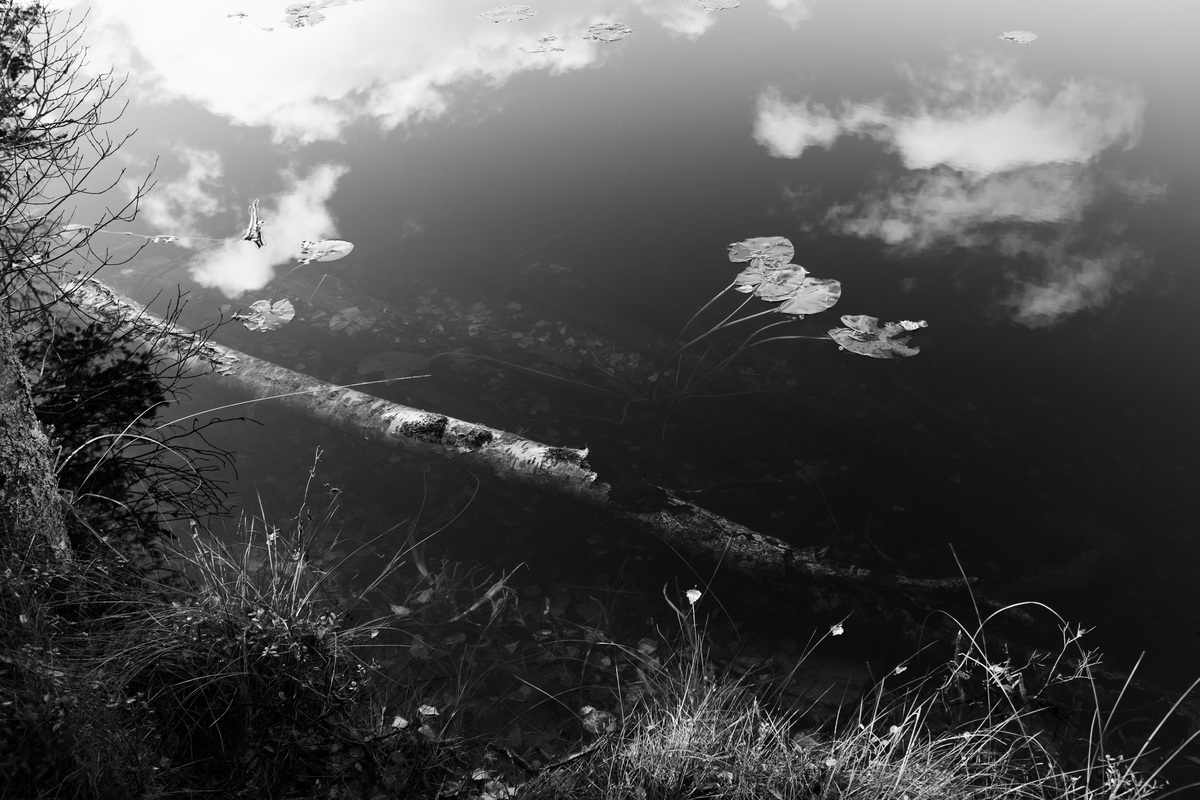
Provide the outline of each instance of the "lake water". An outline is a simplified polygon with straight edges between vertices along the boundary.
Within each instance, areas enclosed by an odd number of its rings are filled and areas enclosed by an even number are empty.
[[[88,22],[92,64],[129,72],[122,129],[139,129],[122,151],[130,175],[143,175],[157,157],[156,185],[131,232],[179,236],[100,276],[144,301],[179,283],[191,293],[186,321],[197,326],[258,299],[297,300],[297,320],[272,333],[227,328],[217,337],[233,346],[340,383],[382,378],[362,363],[378,353],[475,353],[577,381],[572,384],[488,361],[440,357],[423,369],[433,377],[369,388],[388,398],[572,447],[589,447],[592,458],[677,489],[714,490],[707,506],[798,545],[829,545],[831,559],[928,577],[979,574],[990,598],[1044,601],[1089,627],[1119,666],[1144,649],[1153,674],[1173,683],[1200,673],[1199,376],[1191,343],[1200,300],[1200,203],[1198,6],[1190,2],[924,2],[757,0],[712,13],[693,0],[541,1],[531,19],[494,23],[478,17],[486,2],[362,0],[320,9],[319,25],[287,27],[282,2],[208,2],[183,9],[150,0],[95,1]],[[919,355],[887,361],[840,351],[830,339],[776,342],[748,352],[708,393],[683,402],[668,416],[638,405],[622,426],[620,393],[646,391],[645,372],[693,313],[735,277],[729,244],[765,235],[789,238],[798,264],[843,286],[840,302],[783,330],[820,339],[847,313],[929,323],[912,336]],[[403,540],[387,530],[422,507],[422,467],[260,404],[227,438],[240,457],[235,499],[257,513],[293,515],[316,448],[324,448],[316,482],[342,488],[347,536],[373,539],[382,552]],[[652,585],[695,586],[712,568],[689,570],[609,523],[549,501],[485,487],[439,542],[453,555],[503,566],[525,560],[535,581],[596,558],[597,581],[619,582],[626,557]],[[447,516],[471,499],[472,480],[435,464],[423,514]],[[300,240],[349,240],[355,249],[340,260],[297,266]],[[241,240],[254,197],[265,220],[263,249]],[[593,23],[624,23],[631,35],[609,43],[582,37]],[[238,400],[203,381],[189,410]],[[797,639],[834,622],[816,612],[795,621]],[[750,325],[713,337],[719,353],[731,353]],[[1037,34],[1028,45],[1000,38],[1011,30]]]

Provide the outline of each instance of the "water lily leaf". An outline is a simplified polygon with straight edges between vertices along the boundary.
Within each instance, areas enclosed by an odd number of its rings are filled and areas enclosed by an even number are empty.
[[[756,296],[768,301],[776,301],[788,299],[800,289],[808,272],[804,268],[794,265],[788,265],[779,269],[764,269],[759,271],[763,276],[763,280],[755,287],[754,292]]]
[[[1004,31],[999,38],[1005,41],[1011,41],[1023,45],[1027,45],[1037,39],[1037,35],[1029,31],[1020,30]]]
[[[291,302],[285,299],[278,301],[273,304],[268,300],[258,300],[251,304],[249,314],[234,314],[231,318],[243,321],[246,328],[252,331],[265,331],[278,329],[294,318],[295,310]]]
[[[301,264],[307,264],[316,261],[333,261],[344,257],[350,253],[354,247],[352,243],[340,240],[320,240],[316,241],[302,240],[299,258]]]
[[[805,278],[796,292],[781,305],[777,310],[781,313],[792,315],[801,318],[806,315],[822,312],[836,304],[840,298],[842,289],[838,281],[830,279]]]
[[[729,260],[736,263],[750,261],[752,266],[780,266],[788,263],[794,255],[794,248],[791,242],[783,237],[756,237],[729,245]]]
[[[292,4],[285,9],[284,23],[290,28],[300,28],[313,26],[325,20],[325,16],[316,9],[324,7],[325,3],[309,2]]]
[[[363,359],[359,364],[357,370],[360,375],[381,372],[387,378],[397,378],[406,376],[414,372],[423,366],[430,360],[426,356],[402,351],[381,351],[372,354]]]
[[[619,23],[598,23],[590,26],[585,34],[582,38],[587,39],[594,39],[605,43],[609,43],[621,40],[629,36],[633,31],[629,26]]]
[[[530,7],[526,5],[501,5],[478,14],[478,18],[495,23],[521,21],[535,16],[536,12]]]
[[[919,347],[908,346],[909,332],[920,327],[926,327],[925,321],[917,322],[904,321],[886,323],[880,327],[878,318],[864,315],[846,315],[841,318],[842,323],[849,327],[832,329],[827,333],[842,348],[854,353],[870,357],[888,359],[900,357],[910,357],[919,353]]]

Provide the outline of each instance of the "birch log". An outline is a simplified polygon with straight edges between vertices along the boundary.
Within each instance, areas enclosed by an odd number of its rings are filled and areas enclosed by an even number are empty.
[[[753,580],[783,591],[820,586],[838,589],[897,592],[906,595],[936,596],[964,592],[971,582],[956,578],[925,579],[881,574],[862,568],[823,560],[821,550],[796,548],[779,539],[764,535],[685,500],[672,490],[614,474],[601,475],[587,463],[588,450],[549,446],[495,428],[405,406],[322,381],[201,338],[197,334],[172,325],[94,279],[77,278],[63,290],[70,305],[115,328],[166,349],[195,374],[208,374],[254,398],[277,398],[273,401],[325,424],[412,453],[453,459],[462,466],[530,489],[566,495],[631,527],[661,539],[681,554],[699,557]]]

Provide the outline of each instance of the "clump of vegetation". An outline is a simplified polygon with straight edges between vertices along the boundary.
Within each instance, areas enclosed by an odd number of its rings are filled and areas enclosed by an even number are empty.
[[[244,546],[238,553],[197,533],[169,556],[173,570],[187,578],[168,587],[153,584],[125,561],[100,558],[70,565],[33,564],[12,551],[5,552],[0,684],[6,699],[0,717],[5,797],[155,797],[180,792],[310,797],[363,796],[382,790],[420,797],[436,785],[451,754],[436,737],[383,718],[381,710],[390,685],[374,656],[374,644],[398,619],[394,614],[349,621],[366,610],[364,600],[399,564],[400,553],[371,582],[352,593],[312,561],[313,526],[300,517],[290,532],[247,519],[242,526]]]
[[[627,687],[626,703],[614,713],[590,711],[602,715],[596,742],[570,763],[545,771],[519,795],[540,800],[643,798],[797,798],[814,799],[1035,798],[1130,800],[1171,795],[1162,772],[1200,733],[1194,731],[1164,755],[1150,756],[1162,722],[1129,758],[1109,751],[1115,709],[1083,709],[1083,731],[1059,717],[1062,729],[1055,733],[1049,725],[1064,688],[1079,689],[1099,703],[1096,654],[1078,646],[1084,632],[1064,626],[1060,653],[1038,655],[1020,667],[989,654],[983,629],[992,617],[972,629],[960,626],[953,657],[942,667],[895,689],[884,679],[842,716],[812,724],[799,710],[778,704],[779,686],[762,687],[720,671],[710,658],[694,614],[698,591],[688,593],[693,607],[685,612],[676,608],[684,634],[675,653],[663,660],[643,654],[640,684]],[[827,635],[841,635],[845,629],[838,623]],[[907,670],[901,664],[889,678]],[[1000,613],[1021,613],[1019,606]]]

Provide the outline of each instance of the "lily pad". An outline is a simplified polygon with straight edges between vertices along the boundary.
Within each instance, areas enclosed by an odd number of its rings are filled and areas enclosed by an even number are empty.
[[[343,258],[351,252],[354,247],[352,243],[340,240],[320,240],[316,241],[304,240],[301,244],[299,258],[301,264],[307,264],[316,261],[333,261]]]
[[[1028,45],[1038,38],[1033,32],[1021,30],[1004,31],[999,38],[1005,41],[1011,41],[1023,45]]]
[[[383,373],[385,378],[397,378],[407,376],[423,366],[430,360],[426,356],[402,351],[381,351],[365,357],[359,364],[357,370],[360,375],[366,375],[372,373]]]
[[[836,304],[840,298],[842,289],[840,282],[830,279],[805,278],[800,286],[777,310],[781,313],[792,315],[802,318],[806,315],[822,312]]]
[[[501,5],[478,14],[477,17],[494,23],[519,21],[531,18],[536,15],[536,11],[526,5]]]
[[[847,315],[840,318],[842,323],[848,327],[829,330],[828,335],[842,348],[854,353],[874,358],[890,359],[901,357],[910,357],[919,353],[919,347],[908,346],[909,332],[922,327],[927,327],[926,321],[913,321],[889,322],[880,327],[878,318],[865,315]]]
[[[629,26],[619,23],[598,23],[590,26],[583,37],[585,39],[592,39],[607,43],[618,41],[628,37],[633,31]]]
[[[788,263],[794,255],[794,248],[791,242],[783,237],[756,237],[729,245],[729,260],[736,263],[750,261],[752,266],[780,266]]]
[[[759,270],[755,274],[760,274],[764,277],[754,288],[754,293],[757,297],[769,301],[776,301],[788,299],[800,289],[806,278],[807,270],[794,264],[778,269]]]
[[[258,300],[251,304],[249,314],[234,314],[232,318],[242,321],[246,328],[252,331],[265,331],[278,329],[293,319],[295,315],[294,305],[286,299],[272,303],[268,300]]]

